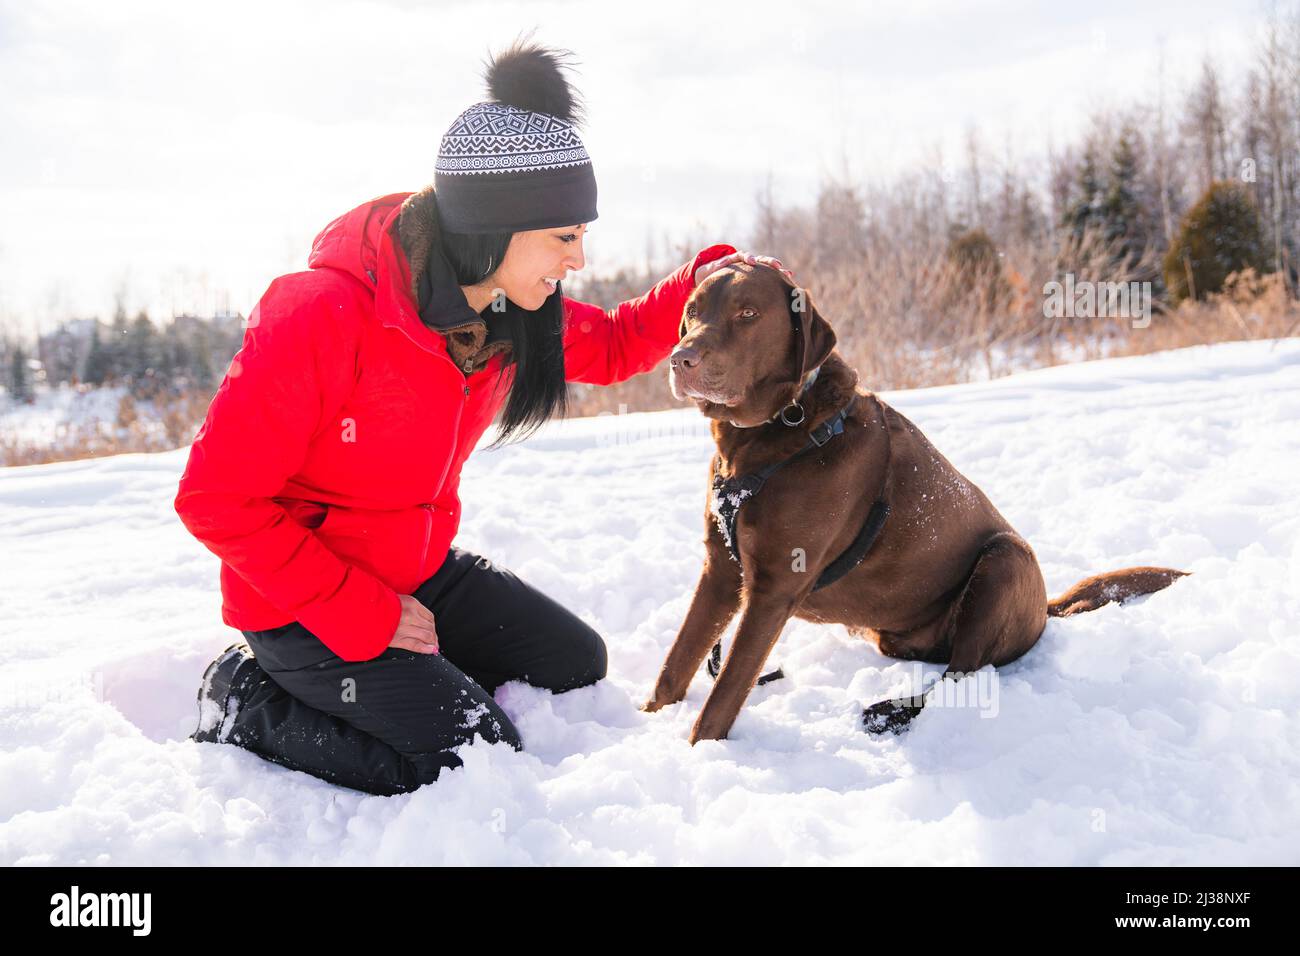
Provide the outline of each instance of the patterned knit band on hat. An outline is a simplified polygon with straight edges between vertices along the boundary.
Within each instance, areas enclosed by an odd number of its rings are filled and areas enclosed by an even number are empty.
[[[435,190],[439,214],[446,229],[463,233],[512,232],[582,224],[597,219],[597,191],[592,162],[576,130],[580,109],[576,96],[561,71],[561,55],[534,45],[516,44],[493,60],[486,75],[490,100],[474,104],[459,115],[442,138],[435,170]]]

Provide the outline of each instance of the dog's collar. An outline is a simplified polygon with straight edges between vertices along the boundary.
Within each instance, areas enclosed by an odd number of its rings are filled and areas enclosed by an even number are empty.
[[[741,428],[753,428],[779,421],[790,427],[794,427],[803,423],[806,419],[803,407],[797,399],[782,407],[777,413],[762,422],[752,425],[739,425],[734,422],[729,423],[734,427]],[[798,393],[798,399],[804,398],[817,379],[820,371],[819,365],[805,376],[804,382]],[[789,409],[798,409],[798,418],[785,415]]]
[[[768,423],[778,420],[790,427],[798,426],[806,420],[806,415],[800,400],[805,397],[807,393],[817,379],[821,366],[816,366],[807,376],[795,400],[785,406],[767,421]],[[786,416],[790,409],[796,409],[799,417]]]

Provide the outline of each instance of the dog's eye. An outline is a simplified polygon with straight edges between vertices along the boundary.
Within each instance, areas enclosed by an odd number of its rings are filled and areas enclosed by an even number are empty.
[[[751,307],[743,307],[739,314],[741,318],[747,319],[756,317],[758,314],[757,310]]]
[[[689,303],[686,308],[686,316],[693,318],[696,316],[696,307],[694,303]]]

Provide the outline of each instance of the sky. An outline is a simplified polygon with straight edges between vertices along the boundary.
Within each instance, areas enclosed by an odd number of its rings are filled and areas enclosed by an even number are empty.
[[[588,271],[668,262],[677,244],[745,243],[755,196],[769,177],[779,203],[808,202],[826,177],[847,173],[862,182],[890,182],[940,151],[956,163],[969,128],[998,155],[1008,148],[1027,161],[1085,128],[1092,111],[1154,97],[1162,55],[1167,89],[1183,89],[1208,53],[1231,81],[1249,61],[1264,8],[1258,3],[1094,1],[1082,6],[1014,1],[909,0],[905,3],[753,2],[722,7],[672,0],[643,4],[572,2],[361,2],[336,0],[193,3],[0,1],[0,332],[48,331],[67,316],[110,315],[117,297],[160,322],[179,311],[249,310],[275,276],[304,268],[313,237],[334,217],[368,199],[430,183],[441,134],[462,110],[483,98],[482,62],[523,32],[575,54],[574,82],[588,105],[588,122],[581,132],[597,173],[600,212],[584,240]]]

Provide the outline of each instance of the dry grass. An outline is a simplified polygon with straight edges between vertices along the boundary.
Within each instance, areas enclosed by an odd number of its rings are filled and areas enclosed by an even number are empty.
[[[832,262],[794,270],[818,309],[836,327],[840,353],[859,370],[863,387],[879,390],[924,387],[994,377],[1022,369],[1103,356],[1138,354],[1223,341],[1293,336],[1300,330],[1300,306],[1278,274],[1259,276],[1249,269],[1232,277],[1224,291],[1201,302],[1186,301],[1174,310],[1157,301],[1148,328],[1133,328],[1130,319],[1051,319],[1043,317],[1043,284],[1069,271],[1079,280],[1120,282],[1147,274],[1151,262],[1142,260],[1116,270],[1107,245],[1092,237],[1073,247],[1049,253],[1032,247],[1004,253],[997,268],[972,270],[948,259],[939,245],[918,252],[882,243],[855,266]],[[32,444],[0,432],[0,465],[23,465],[90,458],[121,453],[169,451],[189,443],[205,417],[212,393],[192,388],[176,396],[158,395],[142,409],[128,394],[121,399],[115,420],[60,425],[56,433]],[[664,365],[612,387],[572,386],[569,417],[687,407],[670,397]],[[577,288],[573,296],[606,305],[637,296],[656,280],[624,274],[598,288]]]
[[[120,398],[115,418],[111,421],[93,418],[77,423],[60,423],[53,434],[42,438],[39,442],[24,441],[10,434],[0,433],[0,465],[14,466],[86,459],[125,453],[167,451],[188,444],[204,419],[211,396],[211,392],[195,389],[173,396],[157,396],[142,410],[128,393]]]
[[[1223,292],[1209,296],[1206,301],[1185,301],[1176,309],[1154,319],[1149,329],[1133,331],[1114,354],[1142,354],[1187,346],[1226,341],[1281,338],[1295,335],[1300,329],[1300,302],[1290,295],[1282,274],[1276,273],[1259,276],[1251,268],[1230,276]]]
[[[1250,269],[1233,277],[1223,293],[1173,309],[1156,297],[1152,302],[1149,326],[1126,317],[1092,318],[1046,317],[1044,284],[1072,273],[1076,282],[1136,283],[1154,278],[1157,258],[1153,250],[1127,259],[1098,235],[1090,234],[1056,248],[1028,244],[1002,252],[995,265],[975,266],[951,260],[941,242],[918,245],[873,241],[855,262],[816,260],[808,267],[784,248],[770,250],[794,269],[797,280],[809,289],[812,302],[836,329],[839,353],[858,369],[863,387],[878,390],[916,388],[997,377],[1024,369],[1117,355],[1136,354],[1224,341],[1290,336],[1300,331],[1300,303],[1289,294],[1281,275],[1256,276]],[[575,390],[574,414],[589,415],[602,412],[643,411],[680,407],[669,394],[663,367],[617,386]]]

